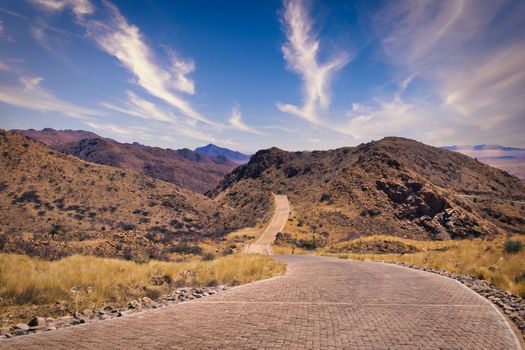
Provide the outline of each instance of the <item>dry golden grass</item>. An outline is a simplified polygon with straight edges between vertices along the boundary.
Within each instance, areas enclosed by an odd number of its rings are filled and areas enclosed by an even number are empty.
[[[123,305],[132,299],[146,295],[153,298],[168,292],[176,287],[189,286],[201,286],[225,284],[231,286],[271,277],[285,272],[285,266],[267,257],[258,255],[230,255],[209,261],[198,261],[179,263],[152,261],[143,264],[117,259],[106,259],[88,256],[73,256],[56,261],[47,261],[14,254],[0,254],[0,301],[3,314],[34,305],[50,305],[58,302],[66,306],[69,311],[76,311],[100,306],[106,304]],[[156,275],[169,282],[159,286],[154,283]]]
[[[429,268],[444,270],[456,273],[469,275],[486,280],[498,287],[520,297],[525,297],[525,249],[518,253],[512,254],[505,252],[503,247],[506,237],[499,237],[491,240],[481,239],[454,241],[418,241],[381,235],[361,238],[358,240],[390,240],[412,245],[422,250],[422,252],[411,254],[365,254],[343,253],[334,254],[328,253],[328,249],[320,254],[334,256],[347,259],[398,262]],[[516,235],[511,239],[525,242],[525,236]]]

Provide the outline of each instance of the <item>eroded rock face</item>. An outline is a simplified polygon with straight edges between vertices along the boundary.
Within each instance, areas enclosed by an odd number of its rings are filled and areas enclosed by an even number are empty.
[[[396,215],[399,219],[406,219],[411,220],[427,231],[431,235],[433,239],[444,240],[442,239],[477,237],[486,234],[495,233],[493,228],[489,227],[484,227],[476,217],[453,203],[448,201],[447,198],[431,185],[422,183],[406,177],[401,181],[396,182],[392,181],[378,180],[376,183],[378,189],[384,192],[393,203],[395,203]]]

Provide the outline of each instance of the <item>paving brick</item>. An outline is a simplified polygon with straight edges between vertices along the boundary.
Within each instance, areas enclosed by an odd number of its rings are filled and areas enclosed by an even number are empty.
[[[392,265],[369,262],[355,262],[308,256],[275,257],[289,264],[289,272],[284,276],[234,288],[212,296],[181,304],[106,321],[63,329],[57,331],[15,338],[0,342],[0,349],[125,349],[149,348],[153,349],[377,349],[517,349],[514,336],[499,313],[487,302],[455,281],[433,274]]]

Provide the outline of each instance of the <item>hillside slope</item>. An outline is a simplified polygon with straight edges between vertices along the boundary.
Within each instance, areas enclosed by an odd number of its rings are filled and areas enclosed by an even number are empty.
[[[16,251],[47,257],[56,257],[74,253],[93,254],[102,256],[149,255],[155,256],[169,251],[182,241],[201,239],[205,237],[218,238],[227,231],[238,227],[238,220],[233,210],[224,208],[205,196],[179,188],[175,185],[148,177],[133,171],[85,162],[73,156],[53,151],[42,144],[0,129],[0,208],[0,248],[5,251]]]
[[[41,142],[56,150],[73,155],[89,162],[108,165],[137,171],[145,175],[176,184],[177,186],[197,192],[203,193],[215,187],[225,175],[235,168],[238,164],[222,156],[209,156],[197,153],[188,149],[182,149],[176,150],[145,146],[138,143],[121,143],[111,139],[101,137],[93,133],[80,130],[76,131],[70,130],[56,130],[48,128],[40,131],[30,130],[14,130],[13,132]]]
[[[525,232],[525,186],[520,180],[500,170],[492,168],[464,155],[433,147],[408,139],[390,137],[382,140],[357,146],[326,151],[302,152],[287,152],[274,148],[257,152],[246,165],[241,166],[225,177],[220,186],[208,194],[219,201],[255,214],[257,218],[265,218],[271,205],[270,192],[288,194],[293,210],[293,220],[285,229],[306,237],[314,234],[318,244],[329,241],[339,241],[372,234],[386,234],[419,239],[446,239],[496,235],[506,232]]]

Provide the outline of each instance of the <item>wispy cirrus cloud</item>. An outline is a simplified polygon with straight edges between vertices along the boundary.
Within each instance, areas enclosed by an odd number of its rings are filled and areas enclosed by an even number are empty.
[[[209,125],[220,125],[197,111],[192,106],[180,93],[195,95],[195,83],[189,76],[195,69],[195,62],[190,59],[184,60],[177,56],[172,49],[166,48],[169,59],[169,64],[160,63],[154,52],[147,43],[145,38],[138,27],[129,23],[116,6],[108,1],[103,1],[99,9],[89,0],[31,0],[37,5],[50,11],[61,11],[65,9],[71,9],[77,18],[77,22],[87,31],[87,36],[93,40],[101,49],[118,60],[135,78],[135,83],[151,95],[164,101],[176,109],[184,116]]]
[[[246,124],[242,121],[242,115],[240,110],[240,106],[237,104],[233,107],[232,112],[229,121],[230,125],[234,128],[245,132],[261,135],[265,135],[266,134],[262,132],[253,127],[250,126]]]
[[[122,65],[134,75],[137,84],[150,94],[166,102],[186,116],[193,119],[207,124],[216,125],[216,123],[195,110],[190,103],[180,96],[176,91],[191,94],[195,93],[194,83],[187,75],[195,70],[195,63],[190,60],[184,61],[171,54],[171,65],[166,68],[156,62],[155,54],[146,43],[143,36],[138,27],[128,23],[126,19],[115,6],[109,3],[105,3],[106,11],[109,16],[104,20],[82,20],[82,25],[88,30],[88,35],[105,51],[119,60]]]
[[[281,111],[296,115],[314,123],[320,123],[320,114],[330,106],[330,83],[335,73],[347,64],[350,60],[350,56],[343,52],[337,54],[325,62],[319,63],[320,42],[313,30],[313,23],[303,1],[297,0],[285,0],[284,5],[284,12],[283,19],[287,41],[282,48],[285,59],[290,69],[299,75],[303,82],[303,106],[280,103],[276,104]]]
[[[152,119],[164,122],[177,122],[177,118],[170,112],[164,110],[155,104],[147,100],[140,97],[132,91],[126,91],[127,100],[118,105],[107,102],[102,103],[101,105],[106,108],[140,118],[147,119]]]
[[[444,0],[440,1],[419,1],[404,0],[389,3],[374,16],[374,23],[386,61],[399,68],[399,74],[424,81],[428,87],[426,94],[438,101],[434,106],[433,121],[436,125],[436,130],[443,130],[441,142],[470,142],[464,138],[476,136],[478,142],[522,143],[516,138],[525,131],[523,116],[525,109],[525,63],[525,24],[522,17],[525,12],[525,3],[509,1]],[[439,139],[438,133],[431,132],[433,139]],[[423,113],[421,119],[428,118],[429,113]]]
[[[97,110],[83,107],[77,105],[63,100],[57,97],[51,92],[46,89],[41,85],[43,78],[39,77],[33,77],[22,74],[19,78],[19,84],[14,86],[0,86],[0,102],[20,107],[45,112],[57,112],[74,118],[87,119],[98,116],[103,116],[102,112]]]
[[[82,16],[86,15],[91,14],[95,11],[95,7],[93,5],[90,0],[29,0],[34,4],[40,7],[49,11],[60,11],[66,8],[70,8],[76,16]]]
[[[144,119],[157,123],[161,123],[159,129],[164,132],[168,132],[198,140],[202,140],[208,142],[218,142],[227,143],[230,141],[220,140],[206,132],[197,129],[193,120],[178,118],[168,109],[164,108],[158,104],[155,104],[139,96],[135,93],[131,91],[126,91],[127,99],[118,104],[108,103],[102,103],[101,106],[127,115]],[[174,141],[170,138],[165,141]],[[97,124],[102,127],[105,124]]]

